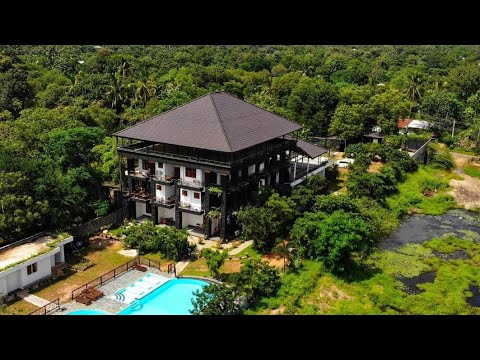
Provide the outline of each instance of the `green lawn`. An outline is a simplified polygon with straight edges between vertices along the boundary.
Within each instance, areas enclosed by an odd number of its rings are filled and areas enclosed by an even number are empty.
[[[454,199],[447,193],[449,189],[449,181],[453,178],[458,178],[460,176],[443,170],[435,169],[429,166],[421,166],[416,173],[407,174],[406,180],[399,184],[398,193],[387,198],[387,204],[394,213],[400,216],[411,213],[421,213],[433,215],[440,215],[451,209],[456,207]]]
[[[466,174],[473,177],[480,178],[480,167],[478,166],[470,165],[466,165],[462,168],[465,173]]]
[[[450,151],[452,152],[466,155],[475,156],[477,155],[474,151],[469,149],[459,148],[458,147],[451,150]]]

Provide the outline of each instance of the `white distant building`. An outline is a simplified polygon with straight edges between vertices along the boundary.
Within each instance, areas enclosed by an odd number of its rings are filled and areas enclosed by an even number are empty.
[[[0,295],[5,296],[18,289],[22,289],[37,282],[52,276],[57,269],[65,267],[65,256],[64,245],[73,241],[73,236],[65,235],[44,235],[33,239],[27,242],[8,245],[0,248]]]
[[[430,129],[430,123],[424,120],[408,119],[398,120],[398,127],[401,133],[415,132],[419,132]]]

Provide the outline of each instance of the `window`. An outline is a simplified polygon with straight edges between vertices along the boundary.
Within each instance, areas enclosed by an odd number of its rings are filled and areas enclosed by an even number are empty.
[[[191,177],[196,178],[196,169],[188,168],[186,168],[185,171],[185,176],[187,177]]]
[[[162,189],[161,185],[157,184],[156,186],[156,190],[161,190]]]
[[[37,272],[37,263],[33,263],[33,264],[27,266],[27,274],[29,275],[33,273]]]
[[[163,163],[159,162],[156,164],[158,164],[158,168],[163,168]]]
[[[139,160],[138,159],[134,159],[134,168],[137,168],[139,165]]]
[[[186,190],[182,190],[182,196],[188,196],[188,191]]]
[[[144,170],[148,170],[150,169],[149,164],[146,160],[143,160],[142,163],[142,167]]]
[[[198,192],[194,192],[194,198],[196,199],[200,199],[200,193]]]

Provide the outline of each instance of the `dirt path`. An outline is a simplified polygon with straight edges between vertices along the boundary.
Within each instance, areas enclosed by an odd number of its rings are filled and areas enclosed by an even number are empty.
[[[458,203],[468,210],[480,209],[480,179],[466,175],[463,171],[463,167],[468,163],[470,159],[474,158],[473,156],[455,153],[451,152],[452,155],[456,163],[457,167],[454,172],[461,175],[465,180],[460,180],[452,179],[449,184],[454,188],[449,193],[453,196]]]

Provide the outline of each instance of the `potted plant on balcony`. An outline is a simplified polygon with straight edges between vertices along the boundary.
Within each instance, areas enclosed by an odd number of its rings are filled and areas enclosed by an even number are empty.
[[[207,215],[208,217],[209,218],[213,220],[213,219],[217,219],[220,218],[221,214],[222,213],[218,210],[210,210]]]
[[[208,191],[208,192],[212,194],[216,194],[219,198],[223,192],[223,189],[219,187],[215,186],[211,186],[207,189]]]

